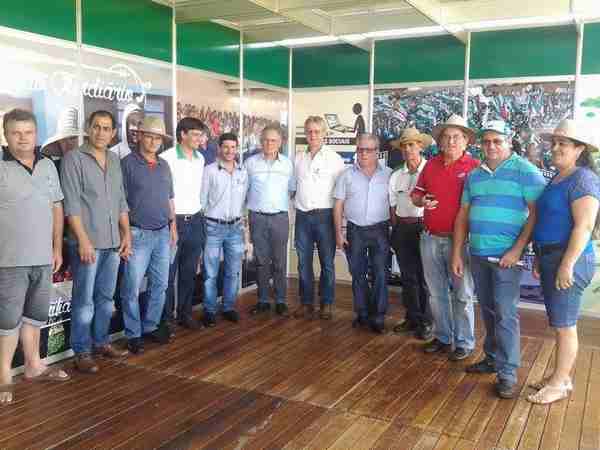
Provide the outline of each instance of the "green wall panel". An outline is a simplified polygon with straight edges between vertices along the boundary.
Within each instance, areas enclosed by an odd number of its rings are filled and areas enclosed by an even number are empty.
[[[75,0],[5,0],[1,2],[0,11],[0,25],[25,31],[72,41],[76,41],[76,4]]]
[[[576,57],[576,31],[574,26],[561,26],[501,31],[497,31],[473,33],[471,39],[471,62],[470,75],[471,79],[539,76],[571,75],[575,73]]]
[[[600,74],[600,23],[591,23],[584,26],[583,58],[582,63],[582,74]]]
[[[307,48],[298,48],[293,50],[293,87],[297,88],[365,85],[369,83],[369,53],[356,47],[345,44]]]
[[[201,23],[178,24],[177,29],[177,52],[178,64],[227,75],[239,78],[239,45],[240,39],[239,32],[210,22],[200,22]]]
[[[83,14],[83,43],[169,62],[172,60],[172,15],[171,8],[155,3],[149,0],[82,0]]]
[[[464,70],[465,48],[464,44],[452,36],[445,35],[422,38],[415,38],[380,41],[376,42],[375,57],[375,83],[380,84],[408,82],[458,80],[464,79]]]
[[[289,49],[284,47],[262,48],[254,48],[250,44],[244,46],[244,78],[250,80],[269,84],[286,88],[289,86]]]

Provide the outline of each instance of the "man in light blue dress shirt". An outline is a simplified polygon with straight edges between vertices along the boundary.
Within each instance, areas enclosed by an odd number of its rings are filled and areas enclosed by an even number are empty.
[[[230,133],[223,133],[219,139],[220,154],[217,161],[207,166],[204,171],[201,193],[201,204],[205,208],[206,234],[206,242],[203,256],[205,273],[204,294],[204,309],[203,324],[207,327],[216,326],[217,300],[217,279],[219,274],[221,250],[224,256],[223,291],[223,318],[235,323],[239,321],[239,316],[235,308],[239,286],[240,276],[245,245],[244,244],[242,215],[248,187],[248,178],[246,169],[237,163],[238,145],[237,135]]]
[[[251,156],[245,163],[249,181],[248,202],[250,233],[256,261],[258,289],[258,302],[251,310],[251,315],[270,311],[269,295],[271,278],[272,278],[276,303],[275,310],[278,315],[287,316],[288,308],[286,301],[287,283],[286,279],[287,247],[289,231],[289,220],[288,211],[290,194],[295,192],[295,182],[292,163],[286,156],[279,153],[282,141],[281,129],[275,125],[269,125],[263,129],[261,134],[262,152]]]
[[[353,301],[356,316],[353,326],[369,326],[376,333],[380,334],[385,331],[384,320],[388,304],[387,273],[386,268],[390,249],[389,236],[389,221],[390,217],[388,187],[391,169],[381,166],[378,161],[379,142],[377,137],[371,134],[365,133],[358,138],[356,164],[347,170],[338,178],[334,192],[335,203],[334,210],[334,219],[336,230],[336,243],[339,249],[345,249],[352,278]],[[369,265],[373,268],[373,282],[371,286],[367,277]],[[343,216],[347,219],[346,236],[343,231]]]

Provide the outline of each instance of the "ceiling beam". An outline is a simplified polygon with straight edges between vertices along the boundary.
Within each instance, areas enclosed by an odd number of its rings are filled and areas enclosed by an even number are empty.
[[[450,7],[445,7],[436,0],[407,0],[405,1],[422,14],[442,27],[451,34],[455,36],[459,40],[466,45],[467,41],[467,33],[459,27],[451,25],[460,22],[460,18],[454,16]]]

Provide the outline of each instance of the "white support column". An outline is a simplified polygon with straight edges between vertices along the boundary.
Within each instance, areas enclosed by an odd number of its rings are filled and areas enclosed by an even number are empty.
[[[77,78],[82,85],[83,77],[83,51],[82,44],[83,46],[82,35],[83,30],[82,27],[83,22],[82,13],[82,0],[76,0],[76,31],[77,53],[78,64],[77,71]],[[84,105],[83,90],[79,95],[78,118],[79,136],[78,141],[79,145],[83,145],[84,141],[85,119]]]
[[[239,110],[240,124],[239,128],[238,137],[240,145],[240,150],[243,150],[244,140],[244,113],[243,109],[244,91],[244,46],[243,31],[240,31],[240,35],[239,64],[240,65],[239,70]],[[241,152],[240,155],[241,158]]]
[[[577,45],[576,60],[575,83],[574,95],[573,116],[575,118],[577,118],[580,105],[581,101],[581,73],[583,53],[584,27],[584,23],[576,24],[577,30]]]
[[[295,131],[296,129],[293,114],[293,49],[289,47],[289,60],[288,102],[288,155],[291,161],[295,161]],[[292,239],[288,239],[287,249],[286,276],[287,278],[290,273]],[[290,200],[289,205],[290,211],[293,207],[293,200]]]
[[[370,48],[370,55],[369,78],[369,101],[368,118],[367,131],[372,134],[373,131],[373,119],[374,97],[374,92],[375,70],[375,40],[372,38]]]
[[[468,106],[469,92],[470,70],[470,64],[471,42],[471,32],[468,32],[466,38],[465,54],[464,77],[464,94],[462,114],[466,121],[468,119]]]
[[[177,139],[176,133],[177,125],[177,104],[178,100],[177,77],[177,34],[176,11],[176,7],[174,4],[172,7],[172,78],[171,82],[172,96],[172,127],[174,139],[173,145],[176,145]]]

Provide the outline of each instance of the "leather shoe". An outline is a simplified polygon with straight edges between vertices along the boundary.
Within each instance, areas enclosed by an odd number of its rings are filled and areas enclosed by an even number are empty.
[[[160,325],[157,329],[149,333],[144,334],[144,337],[154,342],[162,345],[170,342],[170,334],[168,328],[164,325]]]
[[[287,304],[283,303],[277,303],[275,306],[275,312],[280,316],[285,317],[289,317],[289,312]]]
[[[230,310],[228,311],[223,311],[222,315],[224,319],[234,323],[238,323],[239,321],[239,314],[234,310]]]
[[[179,320],[179,324],[183,327],[190,330],[199,330],[203,327],[202,326],[199,322],[192,317],[185,317]]]
[[[92,357],[91,353],[81,353],[76,355],[74,360],[75,368],[81,372],[91,374],[97,373],[99,370],[99,368]]]
[[[333,305],[331,304],[322,304],[320,311],[320,316],[319,314],[320,319],[325,320],[332,320],[333,318]]]
[[[312,320],[314,317],[314,306],[311,304],[303,304],[295,311],[294,316],[296,319],[300,319],[304,318],[308,320]]]
[[[352,327],[355,328],[365,328],[369,326],[369,323],[367,319],[365,318],[357,317],[353,320],[352,325]]]
[[[425,341],[429,341],[433,337],[433,333],[432,328],[430,325],[420,325],[414,332],[414,334],[417,339]]]
[[[377,322],[373,321],[370,323],[370,327],[372,331],[376,334],[385,334],[385,327],[383,322]]]
[[[425,353],[429,353],[448,352],[452,349],[450,344],[445,344],[436,338],[430,342],[424,345],[423,349]]]
[[[257,304],[252,307],[249,311],[251,315],[255,315],[270,311],[271,306],[269,303],[265,302],[258,302]]]
[[[106,344],[106,345],[94,347],[93,352],[94,356],[100,356],[111,359],[115,359],[122,358],[128,355],[128,350],[124,349],[118,349],[110,344]]]
[[[215,327],[216,325],[216,320],[215,315],[211,313],[205,312],[202,319],[204,327]]]
[[[516,384],[501,379],[496,382],[495,389],[498,396],[503,399],[510,399],[514,398],[517,394],[516,388]]]
[[[476,363],[470,365],[465,368],[466,373],[482,374],[486,374],[495,373],[496,371],[495,365],[493,361],[492,361],[487,358],[485,358],[480,361]]]
[[[448,359],[452,361],[457,361],[465,359],[469,357],[473,352],[473,350],[460,347],[456,347],[456,349],[449,355]]]
[[[143,339],[141,338],[132,338],[127,341],[127,346],[129,350],[132,354],[141,354],[144,352],[144,348]]]
[[[417,330],[417,326],[412,322],[407,319],[399,323],[393,327],[393,332],[398,334],[411,332]]]

